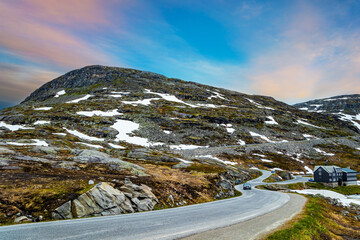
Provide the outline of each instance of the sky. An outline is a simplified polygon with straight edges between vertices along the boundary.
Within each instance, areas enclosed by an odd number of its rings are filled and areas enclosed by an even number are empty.
[[[275,0],[271,1],[243,0],[196,0],[106,0],[0,0],[0,108],[17,104],[43,84],[69,71],[89,65],[103,65],[132,68],[160,73],[166,76],[228,89],[250,94],[266,95],[289,104],[338,95],[360,93],[360,0]]]

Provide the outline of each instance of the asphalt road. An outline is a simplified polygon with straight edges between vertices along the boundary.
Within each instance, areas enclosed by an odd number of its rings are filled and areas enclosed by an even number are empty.
[[[249,240],[262,239],[268,234],[288,221],[301,212],[307,200],[305,197],[297,194],[290,194],[290,201],[280,208],[268,213],[244,222],[239,223],[226,227],[208,231],[197,234],[185,238],[182,240],[220,240]]]
[[[121,215],[80,219],[25,224],[0,227],[0,239],[35,239],[39,240],[44,239],[58,240],[71,239],[152,239],[173,239],[180,238],[246,221],[273,211],[285,205],[290,199],[289,195],[279,192],[253,189],[244,191],[242,196],[234,198],[182,207],[163,210]],[[263,171],[263,176],[249,182],[254,186],[261,184],[261,181],[272,174],[268,171]],[[306,179],[298,178],[289,182],[297,182],[306,181]],[[240,185],[236,187],[240,190]]]

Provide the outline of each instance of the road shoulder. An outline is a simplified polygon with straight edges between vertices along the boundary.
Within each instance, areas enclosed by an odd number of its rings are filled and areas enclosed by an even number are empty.
[[[204,232],[187,237],[182,239],[191,240],[200,240],[205,239],[210,240],[225,239],[243,239],[260,239],[289,221],[294,217],[301,212],[307,200],[306,198],[300,195],[294,194],[289,194],[290,198],[289,202],[282,207],[276,210],[266,214],[257,217],[245,222],[240,223],[226,227]]]

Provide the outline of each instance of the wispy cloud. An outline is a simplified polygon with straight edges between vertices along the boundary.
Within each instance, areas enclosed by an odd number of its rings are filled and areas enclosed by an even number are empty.
[[[276,46],[271,49],[264,52],[253,60],[250,64],[247,76],[251,83],[254,92],[261,94],[270,95],[288,102],[295,102],[313,98],[325,97],[333,95],[349,93],[355,93],[360,90],[359,83],[360,75],[359,60],[360,52],[359,31],[347,31],[343,29],[334,30],[327,22],[328,16],[312,5],[302,1],[297,7],[292,19],[285,25],[280,38]]]
[[[58,74],[60,73],[43,70],[40,70],[36,68],[30,67],[21,66],[12,64],[0,64],[0,85],[1,99],[5,100],[8,102],[17,102],[22,99],[28,96],[30,92],[36,90],[40,86],[52,79],[60,75]]]
[[[104,23],[106,21],[98,14],[94,14],[87,18],[86,11],[90,11],[90,14],[97,5],[95,1],[86,1],[88,5],[84,9],[77,3],[71,4],[67,1],[27,1],[25,2],[11,1],[0,2],[0,7],[3,11],[0,15],[0,46],[10,54],[13,54],[20,58],[39,63],[47,64],[51,63],[61,67],[78,67],[90,64],[109,62],[106,55],[89,43],[69,32],[68,28],[48,24],[50,23],[63,23],[68,24],[67,20],[75,23],[75,19],[81,22],[87,21]],[[65,9],[64,7],[73,9],[69,12],[62,12],[63,17],[55,13]]]

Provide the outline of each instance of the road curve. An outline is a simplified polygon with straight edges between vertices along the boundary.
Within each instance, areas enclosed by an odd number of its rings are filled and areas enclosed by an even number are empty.
[[[273,211],[285,205],[290,199],[289,195],[279,192],[254,189],[250,191],[243,191],[243,196],[234,198],[182,207],[163,210],[111,216],[68,220],[25,224],[0,227],[0,239],[35,239],[39,240],[44,239],[60,240],[71,239],[151,239],[174,239],[188,236],[202,232],[239,223]],[[272,174],[268,171],[263,171],[263,176],[249,182],[254,186],[261,184],[261,181]],[[305,181],[299,178],[292,181]],[[240,190],[241,186],[239,184],[236,188]]]

